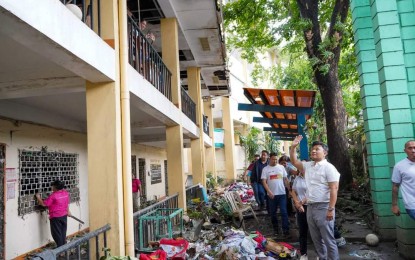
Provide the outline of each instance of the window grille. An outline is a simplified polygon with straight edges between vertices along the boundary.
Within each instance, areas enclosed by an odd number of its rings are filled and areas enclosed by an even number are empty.
[[[19,166],[20,170],[19,205],[18,211],[19,215],[23,215],[35,211],[37,203],[36,202],[34,196],[36,192],[41,193],[43,198],[46,198],[51,192],[51,182],[57,179],[62,181],[65,185],[65,189],[70,193],[71,202],[75,202],[80,201],[78,164],[78,159],[79,155],[74,153],[56,152],[49,152],[43,149],[41,151],[19,150]]]

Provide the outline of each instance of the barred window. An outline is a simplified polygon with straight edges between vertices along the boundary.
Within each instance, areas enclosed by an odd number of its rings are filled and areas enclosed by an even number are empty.
[[[41,193],[43,198],[47,197],[51,192],[51,182],[58,179],[65,184],[65,188],[70,194],[71,202],[75,202],[80,200],[79,185],[78,160],[78,154],[61,152],[49,152],[44,147],[41,151],[23,150],[19,150],[20,185],[19,192],[20,192],[18,214],[23,215],[35,211],[37,203],[36,202],[34,196],[37,192]]]

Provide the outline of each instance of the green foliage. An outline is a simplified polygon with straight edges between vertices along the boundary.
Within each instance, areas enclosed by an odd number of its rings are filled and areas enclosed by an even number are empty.
[[[259,129],[254,127],[250,127],[252,128],[249,128],[248,133],[245,135],[239,132],[236,132],[240,139],[240,143],[243,148],[244,148],[246,157],[246,160],[250,161],[254,159],[254,155],[258,153],[261,148],[260,140],[260,135],[262,131]]]
[[[218,176],[215,178],[212,173],[213,172],[207,172],[206,179],[206,183],[207,189],[213,190],[214,189],[223,184],[224,180],[222,177]]]
[[[264,149],[270,152],[270,153],[273,152],[278,154],[280,153],[278,149],[279,142],[272,137],[271,134],[264,134]]]

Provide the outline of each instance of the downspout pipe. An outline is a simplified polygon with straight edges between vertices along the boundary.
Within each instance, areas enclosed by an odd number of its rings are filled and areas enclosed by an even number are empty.
[[[131,140],[130,117],[130,97],[129,88],[127,84],[128,49],[127,16],[127,5],[125,0],[119,0],[118,3],[119,45],[120,82],[120,87],[121,123],[122,153],[122,165],[123,187],[123,200],[124,218],[125,254],[128,256],[134,256],[134,237],[133,214],[132,191],[131,160]]]

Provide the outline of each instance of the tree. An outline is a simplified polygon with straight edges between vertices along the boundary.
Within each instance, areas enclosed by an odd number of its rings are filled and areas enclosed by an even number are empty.
[[[341,182],[341,187],[348,186],[352,180],[350,160],[346,136],[347,116],[342,96],[342,88],[339,78],[339,64],[342,47],[351,43],[350,39],[344,40],[346,34],[351,31],[350,26],[349,8],[350,0],[319,1],[315,0],[236,0],[228,3],[224,10],[225,24],[228,35],[228,42],[230,46],[240,49],[244,52],[243,58],[254,63],[256,53],[272,48],[281,44],[285,44],[285,48],[297,53],[302,49],[306,53],[315,83],[320,93],[324,112],[328,145],[330,149],[329,159],[336,167],[342,175]]]
[[[255,154],[259,153],[259,149],[260,150],[262,146],[260,142],[260,136],[262,132],[260,129],[254,127],[250,127],[246,135],[244,135],[240,132],[236,132],[240,139],[240,143],[243,148],[244,148],[245,152],[245,160],[251,162],[254,158]]]

